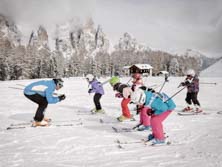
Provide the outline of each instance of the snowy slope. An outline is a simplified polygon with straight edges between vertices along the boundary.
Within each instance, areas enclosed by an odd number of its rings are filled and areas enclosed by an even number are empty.
[[[93,106],[92,100],[93,96],[87,93],[87,84],[84,78],[70,78],[65,80],[64,90],[60,90],[68,96],[63,102],[48,106],[46,115],[59,123],[75,123],[82,122],[82,125],[67,127],[56,127],[30,128],[15,130],[6,130],[6,127],[13,123],[29,122],[34,115],[37,106],[33,103],[25,98],[21,90],[9,87],[22,87],[17,84],[29,84],[35,80],[5,81],[0,83],[1,96],[0,101],[0,167],[10,167],[14,166],[23,167],[89,167],[93,166],[98,167],[111,167],[115,166],[128,167],[189,167],[193,166],[212,167],[218,167],[222,166],[222,148],[221,144],[222,140],[222,115],[217,114],[217,111],[222,111],[221,103],[222,97],[221,88],[222,90],[222,78],[216,78],[213,80],[219,84],[215,85],[200,85],[200,89],[199,98],[203,108],[209,115],[190,116],[182,117],[173,112],[164,123],[166,133],[172,143],[170,146],[151,147],[138,144],[123,145],[125,149],[119,149],[114,141],[118,139],[122,141],[136,141],[146,138],[150,132],[141,132],[115,133],[111,127],[132,127],[138,123],[139,118],[136,116],[137,121],[133,122],[120,123],[116,122],[116,117],[121,114],[120,107],[120,99],[115,98],[109,83],[104,86],[106,94],[102,99],[102,104],[107,114],[94,115],[90,115],[89,111]],[[180,89],[176,88],[184,78],[169,78],[170,80],[165,86],[163,91],[171,95]],[[158,77],[152,78],[144,78],[145,85],[151,85],[156,84],[161,86],[165,78]],[[186,92],[185,90],[176,96],[175,101],[177,105],[177,110],[183,108],[185,104],[184,100]],[[202,82],[210,82],[210,78],[200,78]],[[121,82],[127,82],[130,78],[122,78]],[[101,117],[107,122],[102,124],[99,120]],[[130,105],[131,110],[136,106]],[[101,78],[101,82],[107,79]],[[135,110],[131,113],[135,114]],[[107,123],[109,121],[113,123]]]
[[[205,77],[222,77],[222,69],[221,71],[222,63],[222,59],[220,59],[220,60],[206,69],[201,72],[200,75],[200,76]]]

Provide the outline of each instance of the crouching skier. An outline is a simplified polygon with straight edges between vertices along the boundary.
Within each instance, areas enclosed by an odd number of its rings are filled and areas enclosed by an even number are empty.
[[[95,93],[94,98],[95,109],[92,109],[91,112],[94,113],[105,113],[105,112],[102,108],[100,101],[100,100],[102,96],[103,94],[104,96],[104,90],[102,84],[98,81],[97,80],[92,74],[87,74],[86,77],[86,79],[91,87],[88,91],[88,93]]]
[[[133,128],[136,129],[139,131],[149,130],[151,129],[150,122],[150,116],[147,115],[146,112],[147,114],[147,109],[138,105],[136,105],[136,108],[137,114],[140,114],[140,123]],[[143,82],[142,75],[139,73],[134,73],[132,76],[133,80],[132,83],[133,83],[132,87],[132,91],[135,91],[140,88],[144,88],[145,91],[146,87],[145,87]]]
[[[65,99],[66,97],[65,95],[61,95],[57,97],[54,97],[53,94],[54,91],[57,90],[61,89],[63,86],[63,80],[61,79],[53,79],[51,80],[43,80],[32,83],[25,87],[24,91],[24,95],[30,100],[38,104],[38,107],[34,117],[34,121],[32,125],[33,126],[47,126],[49,125],[49,121],[50,119],[44,117],[45,111],[49,103],[50,104],[56,103]]]
[[[143,109],[147,110],[147,114],[150,115],[151,115],[151,120],[152,134],[148,135],[148,140],[152,140],[152,145],[161,144],[165,144],[165,137],[164,135],[162,122],[164,121],[176,106],[172,99],[168,99],[170,98],[164,93],[161,93],[161,94],[150,91],[145,91],[141,89],[139,89],[137,90],[131,94],[131,102],[132,102],[141,106],[143,106]]]
[[[120,83],[120,81],[119,77],[115,76],[111,78],[109,82],[110,84],[113,88],[113,90],[117,92],[115,96],[119,98],[123,98],[122,103],[121,101],[122,115],[117,118],[118,121],[123,122],[121,121],[131,120],[135,120],[133,116],[130,112],[129,107],[128,109],[128,105],[130,102],[130,95],[132,91],[132,89],[126,84],[124,84]]]

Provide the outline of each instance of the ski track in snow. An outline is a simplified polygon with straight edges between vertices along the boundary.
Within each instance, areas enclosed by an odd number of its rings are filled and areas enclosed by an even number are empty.
[[[80,166],[111,167],[115,166],[128,167],[133,167],[137,166],[144,167],[188,167],[192,166],[213,167],[218,167],[222,166],[222,123],[221,125],[222,115],[216,113],[222,110],[221,104],[222,96],[222,78],[214,78],[213,82],[217,82],[217,85],[200,85],[199,99],[204,110],[210,113],[209,115],[179,116],[174,112],[164,121],[165,131],[172,144],[168,146],[156,146],[158,147],[146,146],[142,143],[124,144],[122,149],[118,148],[118,144],[115,140],[125,141],[129,142],[138,141],[147,137],[150,131],[144,132],[139,132],[117,133],[113,131],[112,126],[120,128],[125,127],[129,128],[135,126],[139,120],[139,116],[135,115],[136,121],[120,123],[115,120],[121,113],[120,103],[121,99],[115,98],[115,94],[109,84],[104,85],[105,94],[102,98],[101,102],[107,114],[91,114],[89,110],[93,108],[93,96],[87,93],[88,85],[84,78],[69,78],[65,79],[65,87],[60,91],[64,93],[68,96],[63,102],[53,105],[49,105],[47,110],[46,115],[59,124],[66,122],[75,124],[82,121],[83,126],[30,128],[11,130],[5,129],[13,123],[20,123],[30,121],[34,115],[37,106],[33,103],[25,98],[21,90],[13,89],[8,87],[19,87],[18,84],[28,84],[35,80],[30,80],[8,81],[0,82],[0,89],[1,93],[0,106],[0,166],[9,167],[15,166],[22,167],[71,167]],[[171,77],[169,82],[164,86],[163,91],[170,95],[175,93],[179,84],[184,78]],[[185,104],[184,100],[186,93],[186,89],[174,98],[177,105],[177,111],[181,110]],[[147,85],[158,84],[163,84],[164,78],[159,77],[152,77],[145,80]],[[203,82],[212,82],[212,78],[199,78]],[[130,78],[121,78],[121,82],[127,82]],[[129,106],[135,116],[134,105],[130,105]],[[104,119],[102,124],[99,119]],[[107,80],[102,78],[101,81]]]

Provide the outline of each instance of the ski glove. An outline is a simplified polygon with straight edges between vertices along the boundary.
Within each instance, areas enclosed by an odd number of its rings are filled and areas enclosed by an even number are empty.
[[[67,97],[65,95],[61,95],[59,96],[58,97],[60,101],[61,101],[65,99]]]
[[[181,83],[182,86],[188,86],[191,82],[187,80],[187,81]]]
[[[116,92],[115,97],[119,98],[123,98],[123,95],[121,93],[117,93]]]
[[[181,82],[179,86],[178,87],[178,88],[182,86],[186,86],[190,84],[189,83],[188,81],[184,81],[186,82]]]
[[[147,115],[151,116],[156,112],[154,110],[150,109],[147,111]]]
[[[143,107],[145,106],[142,105],[137,105],[136,108],[136,114],[138,115]]]
[[[92,93],[93,89],[89,89],[88,92],[88,93]]]

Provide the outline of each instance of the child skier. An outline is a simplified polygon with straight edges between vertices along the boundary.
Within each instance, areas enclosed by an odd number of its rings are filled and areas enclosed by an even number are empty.
[[[164,121],[176,106],[172,99],[168,99],[170,98],[164,93],[159,94],[149,90],[149,91],[139,89],[132,93],[131,98],[131,102],[143,106],[142,109],[147,111],[147,115],[151,115],[151,119],[152,135],[151,133],[148,137],[148,140],[153,140],[152,143],[153,145],[157,144],[161,144],[165,143],[165,137],[164,135],[162,122]]]
[[[145,85],[143,83],[142,77],[140,73],[134,73],[132,76],[133,79],[132,84],[133,82],[132,89],[133,91],[140,87],[141,86]]]
[[[44,117],[44,113],[49,103],[50,104],[56,103],[65,99],[66,97],[65,95],[61,95],[57,97],[54,97],[53,94],[54,91],[57,90],[61,89],[63,86],[63,80],[61,79],[54,79],[50,80],[45,80],[39,81],[32,83],[25,87],[24,91],[24,95],[29,99],[34,102],[38,104],[38,107],[36,113],[34,117],[34,121],[32,125],[35,126],[47,126],[50,119]]]
[[[140,123],[135,127],[138,127],[138,131],[150,130],[151,126],[150,125],[150,116],[146,114],[147,110],[145,107],[141,107],[140,105],[136,105],[137,114],[140,114]],[[132,87],[132,91],[135,91],[142,86],[143,87],[144,87],[143,84],[144,86],[143,82],[142,77],[140,73],[134,73],[132,76],[133,80],[132,83],[133,83]]]
[[[102,95],[104,95],[104,90],[102,84],[96,80],[96,79],[92,74],[88,74],[87,73],[86,78],[91,87],[88,91],[88,93],[95,93],[94,98],[95,109],[91,110],[91,112],[99,113],[103,113],[105,112],[102,108],[100,102],[100,98],[101,100]]]
[[[111,78],[109,82],[110,84],[113,88],[113,90],[119,92],[116,95],[116,97],[123,98],[122,102],[121,103],[122,113],[123,114],[116,119],[120,121],[121,122],[127,120],[134,120],[133,115],[130,114],[130,109],[129,111],[128,105],[130,101],[130,95],[132,91],[132,90],[128,85],[120,83],[120,81],[119,77],[115,76]]]
[[[199,87],[199,80],[197,75],[195,75],[195,71],[193,69],[189,69],[188,71],[187,69],[186,76],[187,74],[185,81],[180,84],[180,86],[186,86],[187,88],[187,92],[185,100],[187,104],[187,108],[186,106],[183,110],[185,112],[189,112],[193,111],[198,113],[202,112],[202,110],[200,106],[200,104],[197,98],[198,97]],[[192,102],[193,104],[196,110],[193,110],[192,106]]]

